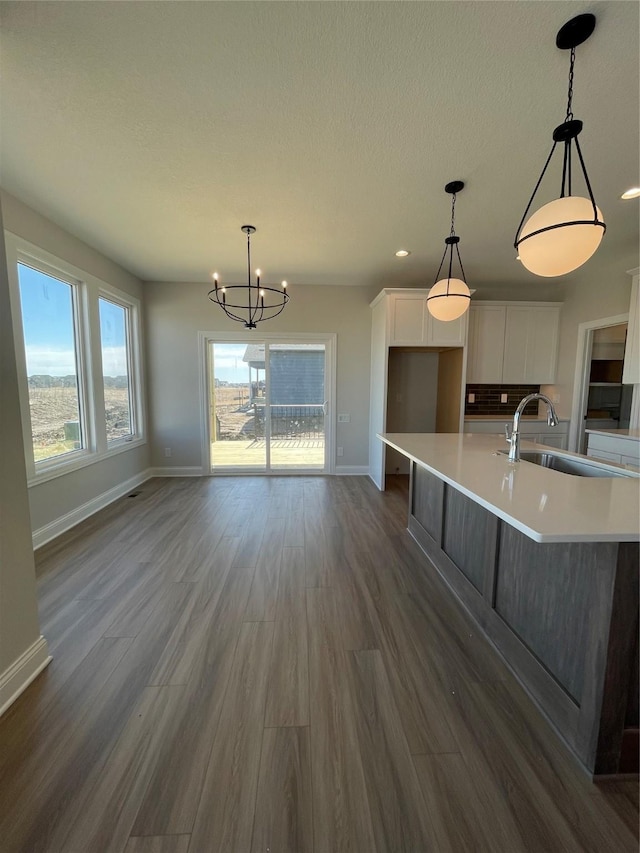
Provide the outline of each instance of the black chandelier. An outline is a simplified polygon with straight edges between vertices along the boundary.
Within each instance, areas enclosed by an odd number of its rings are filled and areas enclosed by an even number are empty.
[[[251,284],[251,262],[250,243],[251,235],[257,231],[253,225],[243,225],[240,230],[247,235],[247,284],[219,286],[217,273],[213,273],[214,289],[207,294],[210,300],[220,306],[228,317],[233,320],[244,323],[245,327],[249,329],[255,329],[260,321],[272,319],[281,313],[290,299],[287,289],[287,281],[282,281],[281,289],[265,285],[260,283],[261,271],[256,269],[256,284]],[[244,312],[244,316],[240,316],[238,312]]]
[[[567,22],[559,31],[556,38],[556,47],[570,51],[568,98],[565,121],[553,130],[553,145],[517,230],[514,245],[524,266],[537,275],[551,277],[566,274],[578,268],[596,252],[606,228],[602,214],[597,207],[578,140],[583,127],[582,121],[574,118],[572,108],[575,55],[575,48],[587,40],[595,28],[596,20],[594,14],[582,14]],[[564,151],[560,197],[539,209],[524,223],[558,143],[564,143]],[[572,144],[576,151],[588,193],[588,198],[572,195]]]
[[[463,315],[470,305],[470,291],[467,285],[458,247],[461,238],[455,234],[455,210],[456,196],[464,187],[464,181],[453,181],[446,184],[445,191],[452,195],[450,235],[445,239],[445,250],[436,277],[435,282],[429,291],[427,298],[427,307],[430,313],[437,319],[444,321],[450,321],[458,318]],[[460,271],[461,278],[452,277],[454,254],[454,246]],[[440,273],[448,253],[449,255],[447,278],[439,279]]]

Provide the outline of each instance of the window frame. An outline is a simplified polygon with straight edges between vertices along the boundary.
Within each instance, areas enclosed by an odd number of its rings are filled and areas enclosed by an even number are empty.
[[[127,352],[128,388],[131,423],[132,430],[130,435],[109,439],[106,433],[106,415],[104,421],[106,445],[109,450],[134,443],[140,434],[139,425],[143,423],[143,417],[141,402],[140,350],[140,323],[139,302],[132,297],[114,288],[107,288],[103,286],[99,290],[97,296],[98,318],[99,320],[99,305],[101,299],[124,309],[126,313],[125,333]],[[100,375],[103,386],[102,391],[102,404],[105,405],[104,394],[104,369],[102,357],[102,340],[100,322],[98,322],[99,339],[98,346],[101,369]]]
[[[8,231],[5,231],[9,285],[19,389],[19,394],[28,487],[33,486],[70,473],[147,443],[146,415],[144,396],[142,353],[143,349],[140,301],[135,297],[96,277]],[[19,262],[72,286],[81,431],[86,447],[36,462],[34,458],[25,347],[18,270]],[[134,431],[132,435],[107,442],[99,312],[99,297],[128,308],[128,363],[130,371],[130,393]]]

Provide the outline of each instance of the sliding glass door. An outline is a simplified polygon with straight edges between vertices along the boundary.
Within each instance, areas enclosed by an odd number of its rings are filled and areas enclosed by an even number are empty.
[[[213,472],[293,472],[326,471],[330,441],[329,429],[330,369],[331,341],[300,339],[262,340],[250,343],[211,339],[207,341],[210,467]]]

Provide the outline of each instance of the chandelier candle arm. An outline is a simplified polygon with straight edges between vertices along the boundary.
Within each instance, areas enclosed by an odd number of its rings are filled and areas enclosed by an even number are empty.
[[[231,285],[219,286],[219,273],[213,273],[214,289],[208,292],[208,298],[220,307],[230,319],[244,324],[247,329],[254,329],[261,320],[273,319],[281,313],[290,300],[287,290],[287,282],[283,280],[281,290],[261,283],[262,273],[260,269],[256,269],[256,285],[251,282],[251,255],[250,238],[256,231],[255,226],[245,225],[240,230],[247,235],[247,283],[243,285]]]

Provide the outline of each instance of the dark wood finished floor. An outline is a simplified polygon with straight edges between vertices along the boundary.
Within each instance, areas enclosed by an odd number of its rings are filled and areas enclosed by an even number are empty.
[[[307,853],[409,851],[513,853],[551,851],[638,851],[638,784],[633,779],[592,785],[437,576],[424,570],[424,557],[406,531],[407,486],[399,477],[383,495],[365,477],[154,479],[48,546],[37,555],[42,630],[55,660],[0,720],[0,853]]]

